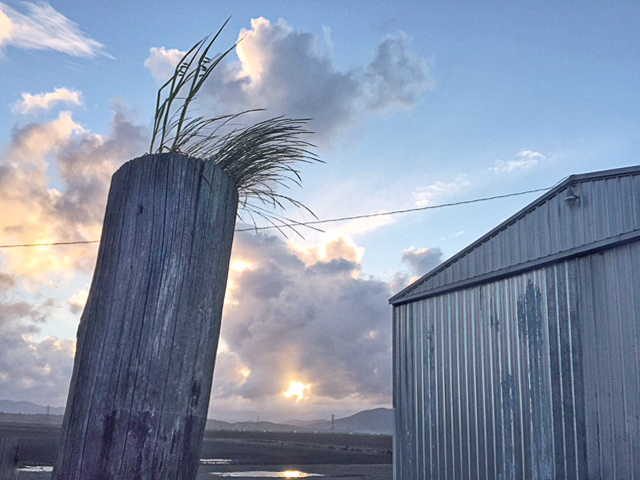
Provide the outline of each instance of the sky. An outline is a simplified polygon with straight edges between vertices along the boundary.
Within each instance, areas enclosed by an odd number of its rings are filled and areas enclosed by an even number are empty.
[[[640,3],[633,1],[502,2],[440,1],[202,1],[18,2],[0,1],[0,245],[98,240],[111,176],[122,163],[148,152],[157,90],[189,47],[232,17],[213,47],[222,52],[241,40],[204,85],[197,108],[207,116],[261,108],[271,117],[307,118],[315,153],[324,163],[301,165],[302,185],[283,192],[301,201],[322,220],[454,203],[551,187],[568,175],[639,164],[640,121]],[[225,420],[337,418],[370,408],[391,406],[391,313],[388,298],[534,200],[542,191],[491,201],[323,224],[283,236],[274,229],[235,234],[209,417]],[[54,406],[64,405],[73,363],[76,331],[95,265],[96,243],[59,246],[0,248],[0,398]],[[281,213],[298,221],[313,219],[309,214],[293,208]]]

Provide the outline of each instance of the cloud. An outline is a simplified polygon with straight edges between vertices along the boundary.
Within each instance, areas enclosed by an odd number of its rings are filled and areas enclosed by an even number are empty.
[[[16,280],[10,275],[0,272],[0,285],[7,288],[0,288],[0,388],[3,398],[16,401],[27,399],[45,405],[64,406],[72,369],[75,344],[72,340],[61,341],[50,337],[38,342],[30,336],[35,333],[50,314],[52,303],[49,299],[36,305],[8,300],[8,290],[16,286]]]
[[[419,278],[428,273],[440,264],[443,259],[443,252],[439,247],[421,248],[412,247],[408,249],[404,250],[402,254],[402,260],[409,268],[409,272],[397,272],[394,276],[390,283],[390,288],[392,292],[396,293],[419,279]]]
[[[369,112],[385,108],[410,107],[416,103],[423,92],[434,85],[428,63],[409,49],[407,36],[402,33],[384,39],[378,47],[370,64],[342,71],[335,66],[332,57],[333,48],[328,27],[323,29],[323,40],[319,42],[313,34],[298,31],[281,19],[275,23],[262,17],[251,20],[251,29],[241,29],[238,45],[235,50],[238,60],[221,65],[207,81],[201,101],[203,109],[210,109],[212,114],[225,114],[263,107],[269,116],[285,115],[289,117],[312,119],[309,126],[314,132],[314,143],[327,142],[338,134],[359,121]],[[178,51],[154,48],[145,63],[156,79],[166,77],[166,72],[177,60]]]
[[[3,44],[7,43],[11,36],[13,28],[13,24],[10,18],[5,14],[0,7],[0,48],[2,48]]]
[[[429,272],[441,263],[443,258],[443,252],[439,247],[425,248],[415,248],[413,246],[403,252],[402,257],[402,261],[408,265],[412,274],[413,275],[418,277],[424,275]]]
[[[375,109],[380,109],[392,107],[410,107],[416,103],[423,91],[435,88],[435,82],[428,61],[412,52],[409,48],[409,39],[405,33],[401,32],[395,35],[391,35],[384,39],[377,49],[373,61],[366,67],[366,78],[369,89],[368,104]]]
[[[121,163],[140,154],[144,135],[143,129],[133,124],[120,109],[116,109],[112,123],[112,132],[106,136],[92,134],[74,121],[70,112],[60,112],[57,118],[46,122],[32,123],[14,130],[11,141],[0,152],[0,229],[4,243],[38,243],[59,241],[96,240],[99,236],[111,175]],[[62,275],[69,275],[76,269],[90,273],[95,260],[96,245],[77,245],[72,247],[56,246],[45,246],[28,249],[6,249],[0,254],[9,272],[40,282]],[[51,170],[58,174],[55,189],[52,185]]]
[[[539,164],[539,162],[545,160],[546,156],[539,152],[528,150],[522,150],[517,153],[517,159],[507,161],[497,160],[490,169],[491,171],[501,173],[508,173],[525,170],[529,170]]]
[[[422,207],[430,206],[440,201],[457,193],[462,189],[470,185],[470,182],[466,175],[461,175],[452,181],[443,181],[439,180],[432,184],[425,186],[418,187],[413,193],[415,206]]]
[[[45,122],[34,122],[13,130],[11,140],[0,148],[0,231],[4,243],[23,243],[91,239],[99,238],[111,174],[121,163],[141,153],[144,130],[130,121],[121,106],[116,105],[110,133],[104,136],[91,133],[75,121],[70,112],[60,112],[56,118]],[[0,251],[0,329],[0,390],[5,399],[28,400],[47,405],[64,405],[72,369],[75,344],[74,340],[43,337],[40,332],[44,325],[52,325],[68,316],[68,307],[76,313],[82,308],[84,291],[78,291],[70,297],[67,308],[42,296],[45,289],[36,288],[42,283],[52,284],[56,287],[79,273],[89,274],[95,265],[96,245],[76,245],[70,247],[58,246],[6,249]],[[41,292],[30,296],[29,304],[21,300],[30,291]],[[56,171],[56,188],[52,187],[51,171]]]
[[[234,241],[233,259],[244,261],[246,268],[231,272],[230,278],[237,303],[226,305],[223,317],[222,335],[224,347],[214,378],[214,404],[229,398],[249,400],[254,406],[263,403],[274,410],[279,406],[286,409],[292,402],[282,396],[292,380],[314,385],[308,402],[313,405],[337,400],[355,402],[361,405],[388,404],[391,392],[391,371],[390,314],[387,302],[390,293],[386,283],[373,279],[362,279],[357,274],[362,253],[354,243],[344,238],[338,238],[320,247],[302,252],[291,248],[277,236],[238,234]],[[304,408],[305,400],[295,408]],[[245,377],[242,372],[251,372]]]
[[[324,262],[329,262],[333,260],[345,260],[354,264],[359,265],[362,258],[365,252],[364,248],[358,246],[350,237],[339,234],[325,234],[318,245],[310,246],[290,240],[287,243],[288,248],[309,267],[313,265],[319,261]]]
[[[62,406],[66,403],[67,392],[73,366],[73,358],[75,350],[75,342],[69,339],[65,340],[49,337],[39,342],[35,341],[27,335],[21,334],[19,329],[3,329],[0,339],[0,388],[5,399],[20,401],[27,399],[33,402],[45,405]]]
[[[312,128],[320,138],[325,139],[353,121],[361,94],[361,86],[352,71],[342,72],[335,69],[329,55],[318,51],[314,35],[295,31],[283,20],[273,23],[261,17],[251,20],[251,30],[242,29],[239,35],[240,42],[235,50],[239,61],[226,66],[222,74],[210,77],[206,91],[226,113],[256,108],[266,108],[270,116],[286,115],[290,117],[313,119]]]
[[[68,300],[68,302],[70,309],[73,314],[78,314],[82,312],[85,306],[88,296],[88,290],[84,289],[80,289],[73,294]]]
[[[176,49],[167,49],[163,46],[159,48],[153,47],[150,50],[150,56],[144,61],[144,66],[149,69],[156,83],[161,84],[165,83],[173,74],[176,66],[186,53],[187,52]]]
[[[31,3],[27,2],[21,2],[25,13],[21,13],[4,3],[0,3],[0,47],[11,46],[18,48],[42,50],[52,50],[78,57],[94,57],[99,54],[106,55],[103,44],[84,35],[79,26],[58,12],[46,2]]]
[[[61,103],[76,105],[82,105],[82,93],[75,90],[64,88],[55,88],[53,92],[43,93],[33,95],[28,93],[21,93],[22,100],[15,102],[12,109],[14,113],[26,114],[39,109],[49,110],[55,105]]]

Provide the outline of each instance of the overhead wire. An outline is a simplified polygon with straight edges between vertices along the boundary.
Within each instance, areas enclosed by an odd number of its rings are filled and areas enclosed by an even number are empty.
[[[450,207],[489,201],[545,191],[549,190],[554,187],[547,187],[506,194],[448,203],[435,205],[429,205],[420,207],[367,214],[348,216],[299,222],[293,221],[289,223],[285,223],[260,227],[254,227],[240,228],[235,230],[236,232],[255,231],[278,228],[306,226],[367,218],[386,216]],[[10,244],[0,245],[0,248],[34,247],[45,246],[56,246],[99,243],[101,240],[85,240],[81,241],[53,242]]]

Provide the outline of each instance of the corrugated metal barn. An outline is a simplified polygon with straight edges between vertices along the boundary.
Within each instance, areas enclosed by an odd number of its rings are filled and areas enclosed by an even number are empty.
[[[396,480],[459,479],[640,479],[640,199],[640,166],[569,177],[556,187],[425,276],[393,297],[395,442],[394,467]]]

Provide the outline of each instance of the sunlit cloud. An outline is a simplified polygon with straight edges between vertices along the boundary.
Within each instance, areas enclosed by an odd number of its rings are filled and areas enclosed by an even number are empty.
[[[26,114],[38,110],[48,110],[58,104],[62,103],[70,105],[83,105],[81,92],[72,89],[62,88],[55,88],[53,92],[35,94],[25,93],[21,93],[22,99],[14,103],[12,110],[15,113]]]
[[[522,150],[517,153],[517,159],[505,161],[503,160],[497,160],[490,169],[491,171],[499,173],[509,173],[519,171],[527,170],[531,169],[547,158],[546,156],[539,152],[531,150]]]
[[[338,233],[329,233],[321,236],[317,245],[310,245],[292,240],[288,240],[288,247],[294,252],[304,261],[308,267],[320,261],[326,262],[333,260],[343,259],[358,265],[365,253],[365,249],[357,245],[353,239],[345,235]]]
[[[384,109],[406,108],[416,104],[423,93],[434,86],[432,69],[428,61],[410,50],[408,36],[401,32],[383,39],[373,53],[370,63],[343,70],[336,67],[332,58],[333,46],[328,28],[321,39],[310,33],[298,31],[281,18],[276,23],[260,16],[251,20],[250,28],[240,29],[235,50],[237,60],[221,64],[204,85],[199,106],[202,111],[209,110],[210,114],[217,115],[257,108],[265,108],[270,116],[286,115],[295,118],[309,118],[315,144],[325,144],[348,127],[361,121],[367,113]],[[151,48],[145,63],[157,83],[167,80],[185,52],[163,46]]]
[[[120,164],[131,158],[134,151],[139,153],[142,129],[133,125],[119,111],[114,115],[113,132],[107,136],[92,134],[74,120],[70,112],[61,111],[56,119],[15,128],[10,142],[0,150],[0,229],[5,244],[44,243],[65,241],[92,240],[99,238],[109,184],[111,175]],[[78,271],[90,272],[95,262],[96,244],[89,245],[55,246],[5,249],[0,254],[8,271],[31,281],[48,283],[53,279],[65,280]],[[52,188],[52,172],[57,172],[56,188]]]
[[[244,399],[255,408],[260,405],[271,413],[286,411],[286,402],[298,397],[284,398],[282,385],[289,385],[291,379],[304,384],[313,383],[313,396],[304,391],[305,405],[320,408],[345,402],[362,409],[388,403],[390,374],[390,328],[386,301],[390,293],[386,283],[359,277],[360,263],[365,251],[351,239],[343,236],[326,237],[315,245],[301,244],[274,236],[241,233],[235,236],[229,275],[234,302],[225,304],[214,384],[212,404],[235,410],[238,403],[230,399]],[[245,368],[251,373],[244,377]]]
[[[429,185],[417,187],[413,192],[414,204],[418,207],[427,207],[441,202],[448,198],[461,192],[462,190],[470,185],[470,181],[466,175],[461,175],[452,181],[445,181],[439,180]]]
[[[230,265],[230,269],[236,272],[243,272],[244,270],[251,269],[252,267],[252,263],[243,259],[235,258],[231,260]]]
[[[3,44],[7,43],[11,36],[13,28],[13,24],[10,18],[5,14],[0,7],[0,48],[2,48]]]
[[[351,237],[355,237],[373,232],[383,227],[393,224],[398,220],[398,216],[388,215],[382,215],[378,216],[373,216],[346,221],[336,228],[336,231],[344,235]]]
[[[150,48],[150,55],[144,62],[144,66],[150,71],[156,83],[161,84],[165,83],[173,74],[176,66],[186,53],[187,52],[176,49],[167,49],[163,46],[158,48],[154,47]]]
[[[73,314],[77,314],[81,312],[84,308],[88,297],[88,293],[89,293],[87,289],[80,289],[73,294],[68,300],[68,303]]]
[[[54,9],[51,5],[45,2],[32,3],[28,2],[17,3],[23,8],[24,14],[4,3],[0,3],[0,48],[10,46],[17,48],[43,50],[52,50],[78,57],[94,57],[99,54],[107,56],[103,44],[84,35],[79,26]]]

